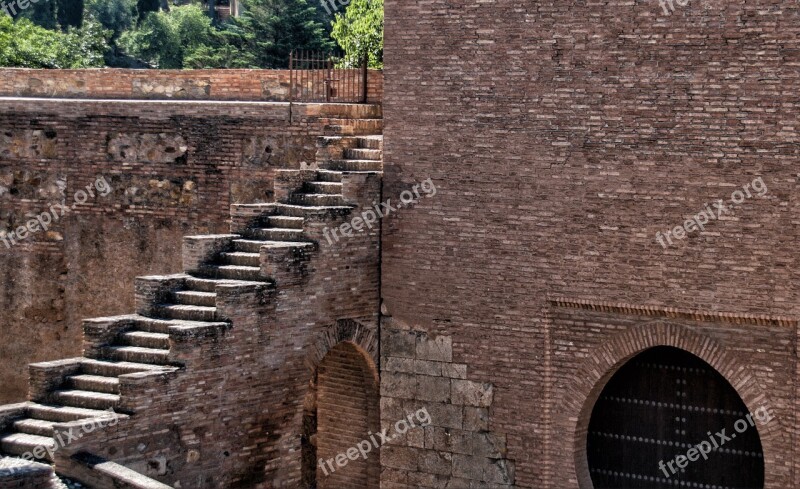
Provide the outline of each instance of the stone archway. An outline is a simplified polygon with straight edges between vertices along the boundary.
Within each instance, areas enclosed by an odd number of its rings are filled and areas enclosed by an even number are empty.
[[[359,445],[380,431],[379,390],[379,375],[375,360],[377,353],[377,342],[372,330],[354,321],[341,321],[323,334],[308,362],[312,373],[309,393],[304,404],[302,445],[303,453],[303,487],[315,489],[378,489],[380,484],[380,461],[378,449],[373,447],[363,456],[358,449]]]

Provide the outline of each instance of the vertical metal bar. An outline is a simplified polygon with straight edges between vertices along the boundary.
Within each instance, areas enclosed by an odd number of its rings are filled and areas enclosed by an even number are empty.
[[[304,49],[303,51],[303,55],[304,61],[303,65],[304,81],[303,85],[304,101],[308,102],[306,91],[308,82],[307,61],[307,53]]]
[[[290,84],[289,103],[293,102],[294,82],[294,49],[290,53],[289,67],[290,71]]]
[[[314,69],[315,65],[314,59],[314,55],[313,51],[308,52],[309,73],[310,89],[311,93],[310,95],[311,101],[317,101],[316,88],[316,73]]]
[[[368,101],[368,83],[369,73],[368,69],[369,61],[369,54],[370,53],[366,52],[364,57],[363,66],[362,91],[363,89],[362,96],[362,103],[366,104]]]

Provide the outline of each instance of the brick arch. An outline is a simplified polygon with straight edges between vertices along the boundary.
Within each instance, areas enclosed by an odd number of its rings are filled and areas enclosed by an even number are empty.
[[[318,461],[331,459],[367,438],[368,434],[380,432],[379,391],[379,375],[376,360],[378,353],[377,337],[374,331],[353,320],[341,320],[321,333],[306,361],[310,378],[309,390],[304,401],[302,434],[303,467],[302,471],[303,487],[350,489],[378,489],[380,477],[380,466],[377,451],[366,460],[347,461],[347,466],[341,468],[333,464],[334,471],[321,470]]]
[[[602,391],[613,376],[620,368],[637,355],[648,349],[659,346],[670,346],[689,352],[712,366],[733,386],[750,412],[768,404],[767,396],[744,364],[726,351],[724,347],[709,337],[698,334],[683,326],[658,321],[631,327],[626,331],[618,334],[590,353],[577,371],[571,389],[553,404],[559,407],[559,414],[554,424],[555,431],[573,435],[573,444],[565,443],[563,448],[555,447],[555,455],[573,461],[578,486],[582,489],[593,489],[587,460],[586,441],[589,423],[594,406]],[[780,438],[779,419],[775,418],[768,424],[758,428],[764,454],[765,470],[765,489],[780,489],[785,478],[776,467],[770,467],[770,461],[776,460],[777,447],[781,444]]]
[[[340,320],[322,332],[308,354],[305,364],[310,374],[314,375],[323,359],[331,349],[344,342],[351,343],[360,348],[376,367],[378,363],[379,348],[376,328],[369,328],[352,319]]]

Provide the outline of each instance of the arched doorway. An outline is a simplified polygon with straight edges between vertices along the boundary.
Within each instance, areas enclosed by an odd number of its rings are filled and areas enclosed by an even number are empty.
[[[380,462],[378,449],[372,446],[366,456],[358,448],[373,435],[380,431],[379,397],[379,383],[377,369],[369,355],[353,343],[344,342],[335,346],[324,356],[317,369],[312,385],[311,399],[306,404],[304,423],[304,486],[313,489],[378,489],[380,484]],[[353,458],[354,451],[358,451],[358,455]]]
[[[654,347],[640,354],[623,366],[606,385],[592,411],[587,438],[587,455],[591,478],[595,489],[672,489],[676,487],[728,489],[764,489],[764,460],[756,419],[749,412],[734,388],[710,365],[686,351],[671,347]]]

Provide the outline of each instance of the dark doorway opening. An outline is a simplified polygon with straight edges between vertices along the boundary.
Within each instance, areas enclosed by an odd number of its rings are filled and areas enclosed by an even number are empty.
[[[744,403],[729,382],[710,365],[688,352],[673,347],[656,347],[641,353],[621,368],[612,378],[602,392],[593,410],[588,431],[587,454],[594,489],[673,489],[677,487],[727,489],[764,489],[764,460],[756,416],[749,413]],[[686,455],[692,448],[698,450],[691,461]],[[717,435],[723,429],[728,441]],[[698,447],[711,453],[702,454]]]

